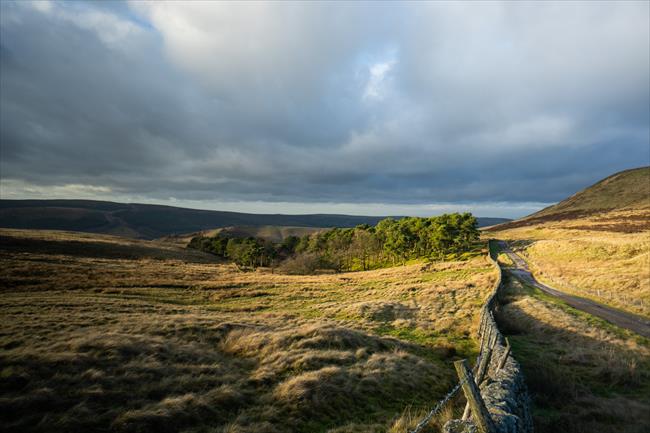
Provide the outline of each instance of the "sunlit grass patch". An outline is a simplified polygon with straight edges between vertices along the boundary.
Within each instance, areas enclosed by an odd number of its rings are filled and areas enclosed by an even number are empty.
[[[0,270],[0,318],[6,326],[0,336],[0,386],[1,423],[17,431],[78,431],[109,430],[130,431],[317,432],[385,432],[408,406],[416,412],[425,410],[448,390],[455,378],[451,361],[461,356],[473,356],[476,349],[473,340],[478,312],[497,275],[482,257],[453,262],[422,262],[371,271],[320,275],[285,275],[265,269],[245,273],[230,265],[182,260],[182,255],[166,259],[110,257],[100,251],[93,257],[50,254],[42,250],[17,254],[0,249],[3,266]]]
[[[533,396],[535,425],[537,432],[579,432],[588,431],[611,432],[644,432],[650,424],[650,341],[585,313],[580,312],[530,286],[521,284],[518,280],[506,278],[506,288],[501,299],[506,303],[497,316],[500,326],[511,342],[515,356],[523,366],[527,383]]]
[[[506,239],[527,259],[532,271],[539,280],[563,291],[592,299],[628,311],[650,317],[650,231],[644,230],[630,233],[614,231],[599,230],[598,221],[623,222],[636,216],[647,219],[647,211],[631,211],[615,212],[588,218],[580,218],[573,221],[557,222],[529,227],[524,227],[493,233],[491,235]],[[594,230],[586,230],[590,226]],[[578,231],[575,226],[581,227]]]
[[[497,258],[497,261],[501,267],[510,267],[514,266],[514,262],[512,260],[508,255],[504,253],[500,253]]]

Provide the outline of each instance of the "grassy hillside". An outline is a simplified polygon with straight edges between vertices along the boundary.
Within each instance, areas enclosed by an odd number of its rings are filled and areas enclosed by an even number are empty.
[[[496,234],[499,238],[509,240],[527,260],[535,276],[541,281],[568,293],[589,298],[628,311],[650,317],[650,231],[635,233],[625,233],[596,230],[574,230],[546,225],[539,225],[532,228],[520,228],[503,231]]]
[[[532,215],[534,217],[557,214],[565,212],[597,212],[609,210],[640,209],[646,209],[650,207],[650,166],[620,172],[606,178],[593,185],[554,205]]]
[[[300,237],[326,230],[325,228],[309,227],[273,226],[232,226],[186,234],[165,236],[159,240],[168,243],[172,243],[183,247],[187,245],[193,237],[198,236],[213,237],[220,233],[230,237],[244,238],[251,237],[264,239],[273,242],[280,242],[290,236]]]
[[[374,225],[384,217],[370,216],[337,215],[319,214],[303,215],[253,214],[180,208],[168,206],[140,204],[128,204],[83,200],[0,200],[0,227],[23,229],[39,229],[77,231],[108,234],[133,238],[152,239],[170,235],[192,233],[226,227],[254,227],[269,226],[322,228],[333,227],[352,227],[362,224]],[[479,218],[479,225],[486,226],[506,221],[499,218]]]
[[[0,249],[6,254],[19,254],[27,252],[31,253],[52,255],[59,254],[81,257],[92,257],[110,259],[139,259],[162,260],[182,260],[186,262],[201,263],[217,263],[217,258],[213,255],[172,245],[168,242],[150,241],[146,242],[107,235],[90,234],[74,232],[38,230],[0,229]]]
[[[526,218],[488,229],[487,236],[509,240],[528,260],[535,275],[542,281],[563,291],[590,298],[619,308],[650,317],[650,168],[646,167],[615,174],[558,204]]]
[[[483,257],[464,262],[420,263],[374,271],[312,276],[288,276],[264,270],[243,273],[232,265],[205,263],[203,255],[154,242],[56,232],[4,231],[0,245],[0,319],[4,325],[0,340],[0,424],[8,431],[80,431],[295,432],[384,432],[408,407],[420,412],[444,395],[455,379],[451,360],[476,355],[474,340],[478,311],[497,275]]]
[[[533,416],[536,433],[584,433],[588,432],[611,433],[646,433],[650,425],[650,341],[628,331],[624,331],[590,315],[578,311],[545,295],[541,291],[505,276],[505,289],[501,294],[502,307],[497,318],[500,328],[510,339],[514,356],[522,365],[533,401]]]
[[[568,221],[590,217],[592,222],[605,229],[615,229],[617,225],[620,231],[636,231],[650,229],[650,166],[620,172],[610,176],[562,201],[524,218],[493,227],[492,231],[527,226],[555,221]]]

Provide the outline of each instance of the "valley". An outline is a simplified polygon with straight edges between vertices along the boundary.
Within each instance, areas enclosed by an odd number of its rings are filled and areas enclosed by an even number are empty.
[[[199,234],[212,235],[220,230],[230,231],[239,236],[261,236],[276,240],[289,235],[300,235],[332,227],[353,227],[364,224],[375,225],[385,217],[331,214],[286,215],[282,214],[260,214],[192,209],[160,205],[133,203],[120,203],[90,200],[12,200],[0,199],[0,227],[24,229],[75,231],[149,240],[165,237],[187,239]],[[479,217],[479,227],[488,226],[510,221],[506,218]]]
[[[647,325],[650,276],[647,216],[650,206],[634,172],[614,175],[612,192],[600,185],[577,194],[566,203],[523,219],[483,229],[480,242],[471,215],[388,220],[378,225],[328,231],[315,227],[277,226],[240,226],[201,231],[198,236],[177,233],[153,240],[60,230],[0,229],[0,318],[1,324],[0,421],[5,429],[17,431],[234,432],[402,433],[413,430],[426,412],[458,382],[453,362],[466,358],[476,369],[486,343],[479,317],[499,280],[495,318],[528,382],[535,431],[577,433],[596,431],[642,433],[649,424],[650,352]],[[317,267],[305,273],[237,261],[226,246],[249,242],[278,249],[293,236],[306,250],[282,250],[289,262],[302,254],[346,257],[354,263],[356,255],[375,256],[375,268],[351,272]],[[459,392],[424,426],[423,433],[443,432],[446,421],[462,418],[465,399]],[[637,191],[606,210],[584,209],[584,203],[592,203],[593,190],[617,198],[622,186]],[[217,255],[187,246],[197,242],[209,245],[218,241],[223,251]],[[491,253],[503,270],[503,278],[487,256],[488,239],[503,239]],[[499,374],[493,370],[481,387],[483,393]],[[637,326],[617,319],[638,318]]]
[[[463,262],[417,263],[374,271],[302,276],[281,275],[264,269],[244,273],[232,264],[214,262],[214,256],[154,242],[62,232],[37,232],[1,229],[0,313],[3,326],[0,342],[2,425],[14,431],[84,431],[106,429],[124,431],[351,432],[386,431],[408,406],[415,411],[425,409],[431,400],[443,394],[455,379],[450,360],[474,356],[477,313],[496,276],[493,269],[482,256]]]
[[[0,433],[650,433],[650,0],[607,1],[274,1],[0,0]]]

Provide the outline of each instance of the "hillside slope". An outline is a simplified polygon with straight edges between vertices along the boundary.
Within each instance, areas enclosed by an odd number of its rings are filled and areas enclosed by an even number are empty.
[[[184,234],[226,227],[253,227],[268,226],[325,228],[330,227],[352,227],[362,224],[374,225],[384,217],[328,214],[291,215],[273,214],[255,214],[182,208],[160,205],[115,203],[111,202],[83,200],[0,200],[0,227],[22,229],[41,229],[74,231],[109,234],[133,238],[153,239],[175,234]],[[480,218],[479,222],[482,227],[507,221],[501,218]]]
[[[451,361],[459,357],[474,359],[478,312],[498,275],[482,256],[459,262],[417,263],[374,271],[318,275],[287,275],[265,269],[245,273],[232,265],[204,261],[200,252],[169,247],[155,242],[86,234],[2,229],[0,233],[0,320],[3,325],[0,356],[0,430],[20,432],[237,432],[244,433],[385,432],[407,407],[415,413],[424,412],[453,386],[456,376]]]
[[[576,212],[581,211],[586,213],[617,209],[645,209],[650,208],[650,167],[642,167],[616,173],[579,192],[555,205],[550,206],[530,216],[537,217],[548,215],[556,215],[567,212]]]
[[[212,237],[218,234],[231,238],[246,238],[250,237],[261,238],[273,242],[280,242],[290,236],[300,237],[326,230],[325,228],[311,227],[277,226],[232,226],[228,227],[219,228],[191,233],[165,236],[158,240],[184,247],[187,246],[193,237],[198,236]]]
[[[552,221],[564,221],[568,223],[583,218],[591,217],[596,224],[600,218],[602,224],[606,222],[605,228],[613,228],[617,225],[621,231],[637,232],[650,228],[650,220],[648,216],[650,212],[650,167],[642,167],[616,173],[558,203],[526,217],[490,228],[489,230],[500,230],[539,224]]]
[[[490,237],[507,240],[524,255],[537,279],[561,291],[588,298],[628,311],[650,317],[650,166],[617,173],[557,204],[525,218],[490,228],[486,230]]]

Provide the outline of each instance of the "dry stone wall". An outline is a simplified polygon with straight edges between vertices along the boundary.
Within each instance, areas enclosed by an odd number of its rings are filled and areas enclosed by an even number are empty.
[[[479,336],[481,340],[481,351],[476,365],[480,365],[480,360],[491,353],[485,376],[479,385],[481,396],[490,415],[498,433],[533,433],[530,398],[521,368],[519,364],[509,351],[506,340],[499,330],[493,314],[498,305],[498,294],[502,284],[502,270],[498,264],[488,252],[488,260],[498,269],[499,277],[494,289],[481,311],[481,321],[479,331]],[[467,420],[452,420],[445,425],[445,433],[466,433],[478,431],[471,417]]]

